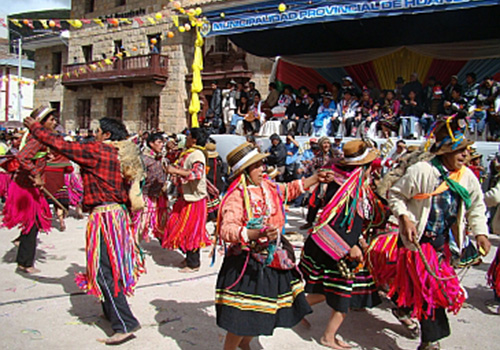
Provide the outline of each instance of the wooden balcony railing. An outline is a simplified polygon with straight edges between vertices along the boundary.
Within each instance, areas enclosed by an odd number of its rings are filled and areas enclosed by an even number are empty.
[[[168,56],[157,54],[148,54],[129,57],[124,57],[121,59],[117,59],[109,66],[102,61],[98,61],[82,64],[72,64],[63,66],[63,75],[62,84],[69,88],[75,88],[82,85],[97,85],[119,83],[127,83],[152,81],[163,86],[168,78]],[[91,64],[97,66],[97,69],[91,70]],[[69,76],[65,73],[71,73]]]

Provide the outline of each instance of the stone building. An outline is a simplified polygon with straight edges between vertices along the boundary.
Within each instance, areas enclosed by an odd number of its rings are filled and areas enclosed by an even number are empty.
[[[68,63],[63,66],[61,110],[63,124],[67,129],[84,128],[94,128],[98,119],[107,116],[121,119],[132,132],[157,128],[170,132],[179,131],[188,126],[188,109],[190,96],[191,72],[194,50],[195,31],[180,33],[176,29],[174,38],[167,38],[166,32],[174,29],[169,20],[155,25],[126,25],[114,26],[84,25],[81,29],[71,30],[68,45],[67,62],[63,53],[62,60]],[[255,81],[258,89],[266,95],[268,78],[272,68],[272,61],[249,55],[232,45],[223,37],[208,38],[205,44],[205,69],[202,75],[205,88],[203,94],[207,103],[211,94],[209,86],[212,80],[218,80],[220,87],[232,79],[238,82]],[[152,15],[166,7],[171,8],[169,0],[86,0],[72,2],[71,18],[133,18]],[[42,68],[37,69],[37,74],[49,66],[55,51],[63,47],[51,47],[37,55],[37,66],[40,58]],[[119,52],[124,56],[99,69],[89,70],[90,66],[117,55]],[[49,88],[44,93],[36,97],[36,101],[57,101],[56,97],[49,97]],[[183,7],[200,6],[199,2],[186,0],[181,2]],[[61,87],[56,84],[50,88],[55,96],[59,96]],[[68,72],[80,71],[83,67],[87,73],[67,76]],[[155,48],[151,47],[151,43],[156,41]]]

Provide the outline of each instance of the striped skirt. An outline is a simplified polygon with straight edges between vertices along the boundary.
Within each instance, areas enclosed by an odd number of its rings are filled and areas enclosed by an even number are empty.
[[[495,257],[490,266],[487,273],[488,286],[494,290],[495,295],[495,299],[500,302],[500,248],[497,248],[497,251]]]
[[[358,269],[353,280],[346,279],[342,275],[339,268],[339,263],[326,254],[309,236],[305,243],[299,267],[306,283],[305,289],[305,293],[321,294],[325,295],[327,304],[335,310],[346,314],[350,308],[369,308],[378,305],[381,301],[378,294],[376,285],[369,271],[363,267]],[[346,262],[349,268],[353,269],[358,266],[358,262]]]
[[[144,195],[145,208],[133,214],[133,228],[137,238],[142,238],[144,241],[149,242],[151,238],[157,237],[155,238],[162,239],[168,216],[168,199],[166,195],[161,195],[158,197],[152,197]]]
[[[249,256],[247,263],[247,251],[238,255],[226,256],[218,276],[216,287],[216,301],[215,299],[218,326],[236,335],[247,336],[272,335],[275,328],[290,328],[296,325],[303,317],[312,312],[310,307],[305,298],[303,286],[296,270],[278,270],[266,267]]]

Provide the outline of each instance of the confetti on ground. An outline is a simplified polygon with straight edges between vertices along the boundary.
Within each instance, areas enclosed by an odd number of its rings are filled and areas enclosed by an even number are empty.
[[[173,322],[180,321],[182,320],[182,317],[178,317],[176,318],[171,318],[173,319],[168,318],[159,322],[159,325],[162,325]]]
[[[196,346],[197,344],[192,342],[188,340],[181,340],[178,342],[184,342],[192,346]]]
[[[53,244],[49,245],[44,245],[40,248],[45,249],[55,249],[55,245],[51,245]]]
[[[7,291],[16,292],[16,288],[12,287],[14,288],[10,288],[4,290]]]
[[[10,317],[10,314],[8,313],[2,313],[4,314],[0,314],[0,317]]]
[[[33,329],[24,329],[20,332],[23,334],[29,334],[31,339],[34,340],[38,340],[43,339],[43,336],[42,336],[40,331]]]
[[[193,330],[197,330],[197,328],[195,327],[189,327],[185,329],[181,332],[183,333],[187,333]]]
[[[25,289],[30,289],[35,287],[36,286],[36,282],[32,282],[34,283],[24,288]]]

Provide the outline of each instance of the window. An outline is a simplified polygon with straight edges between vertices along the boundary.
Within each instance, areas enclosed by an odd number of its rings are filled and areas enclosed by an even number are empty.
[[[85,62],[85,63],[89,63],[92,62],[93,54],[92,45],[85,45],[87,46],[82,46],[82,50]]]
[[[89,13],[94,12],[95,8],[95,0],[86,0],[85,5],[85,13]]]
[[[89,99],[80,99],[78,100],[77,101],[77,118],[78,124],[80,129],[90,129],[91,119],[91,100]]]
[[[158,33],[156,34],[149,35],[147,36],[148,40],[148,45],[150,48],[150,53],[161,53],[161,33]],[[154,39],[156,40],[156,44],[155,44],[152,43],[152,39]],[[154,48],[153,47],[154,44]]]
[[[62,52],[53,52],[52,55],[52,74],[60,74],[62,70]]]
[[[117,6],[122,6],[126,5],[126,0],[114,0],[116,1],[116,6],[119,7]]]
[[[114,43],[114,55],[118,54],[118,53],[122,52],[123,48],[122,40],[115,40]]]
[[[109,98],[107,102],[107,117],[113,118],[122,121],[123,115],[123,99],[121,98]]]
[[[228,41],[227,37],[223,36],[216,36],[215,39],[215,52],[227,52],[228,50]]]
[[[141,130],[149,130],[158,129],[159,125],[159,105],[160,99],[157,95],[153,97],[142,97],[142,107],[141,126],[140,124]]]

